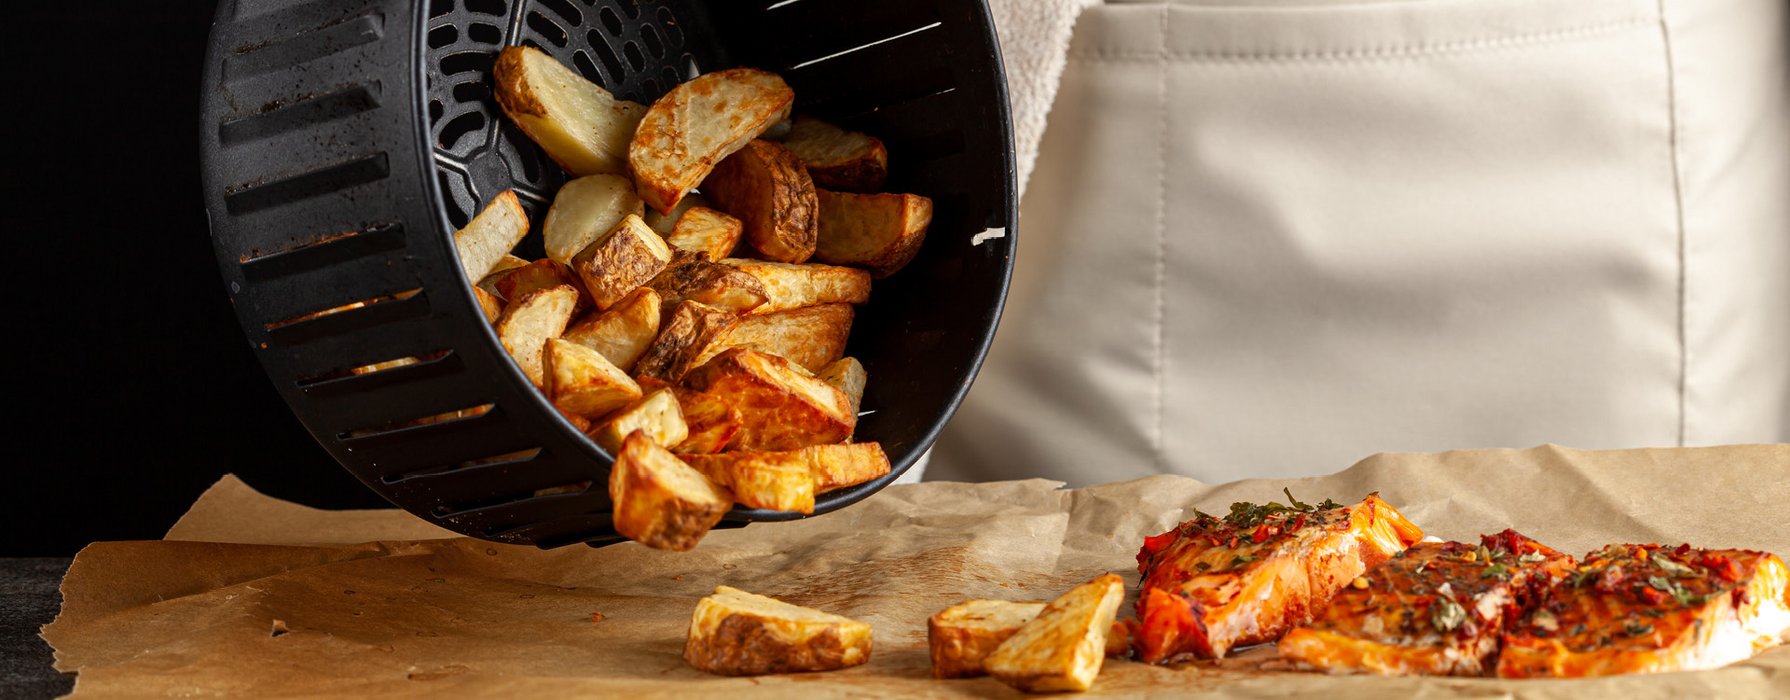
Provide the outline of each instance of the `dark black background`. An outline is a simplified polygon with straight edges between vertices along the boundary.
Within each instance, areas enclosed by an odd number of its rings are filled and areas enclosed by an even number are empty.
[[[5,344],[13,349],[6,395],[8,435],[0,516],[0,556],[66,555],[97,539],[158,538],[207,486],[230,471],[267,493],[324,507],[368,507],[384,503],[333,462],[289,412],[254,359],[229,304],[211,252],[201,199],[198,154],[201,70],[214,3],[201,0],[149,3],[108,0],[19,4],[10,8],[5,109],[4,223],[11,308],[18,315]]]

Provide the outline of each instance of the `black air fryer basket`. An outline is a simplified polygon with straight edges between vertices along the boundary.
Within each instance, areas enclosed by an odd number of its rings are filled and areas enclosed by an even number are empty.
[[[871,377],[855,439],[881,442],[894,466],[885,478],[819,497],[817,515],[858,501],[901,475],[930,446],[968,388],[994,331],[1011,272],[1015,199],[1010,125],[1001,63],[987,7],[974,0],[222,0],[212,32],[205,79],[202,132],[206,205],[222,274],[247,335],[278,390],[315,437],[357,477],[393,503],[448,529],[484,539],[544,546],[616,542],[606,487],[611,458],[559,415],[510,360],[479,310],[452,247],[451,234],[493,196],[513,187],[538,225],[564,174],[500,114],[488,88],[493,57],[505,45],[535,45],[621,97],[646,103],[696,73],[747,65],[780,73],[796,91],[796,110],[884,139],[891,155],[888,190],[932,197],[936,216],[917,260],[877,286],[857,316],[847,353],[863,361]],[[723,525],[801,517],[793,513],[735,509]],[[410,356],[424,361],[357,376],[347,370]]]

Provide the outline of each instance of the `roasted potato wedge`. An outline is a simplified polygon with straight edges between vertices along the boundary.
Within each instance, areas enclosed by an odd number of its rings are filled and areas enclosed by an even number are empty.
[[[712,454],[720,452],[727,446],[741,426],[741,414],[728,402],[712,394],[678,388],[676,395],[688,428],[688,438],[671,449],[677,454]]]
[[[694,301],[685,301],[679,304],[663,327],[659,336],[640,359],[635,368],[636,375],[656,379],[672,385],[679,383],[690,370],[697,366],[695,362],[705,348],[737,322],[739,317],[732,312]]]
[[[687,383],[690,388],[713,393],[734,405],[741,413],[742,423],[729,448],[774,451],[837,443],[851,435],[857,416],[850,410],[849,399],[841,392],[822,381],[801,372],[784,359],[744,348],[734,348],[720,354],[688,375]]]
[[[687,300],[698,302],[734,313],[745,313],[763,304],[768,299],[763,284],[754,277],[732,266],[710,260],[706,254],[677,249],[670,264],[646,285],[660,292],[666,303],[675,305]]]
[[[528,265],[531,262],[512,254],[504,254],[493,266],[491,270],[481,279],[477,281],[475,285],[502,300],[507,300],[498,289],[497,285],[507,274],[515,269]]]
[[[684,660],[694,668],[708,673],[733,676],[835,670],[868,662],[872,649],[872,630],[868,624],[845,617],[797,606],[725,586],[718,586],[714,595],[703,598],[694,609],[684,651]]]
[[[738,219],[717,210],[706,207],[693,207],[683,213],[667,236],[667,242],[675,247],[693,252],[706,253],[709,259],[716,261],[729,257],[738,246],[743,233],[743,223]]]
[[[568,284],[533,292],[511,303],[496,322],[496,332],[502,344],[537,389],[545,386],[543,355],[546,339],[560,337],[569,322],[576,306],[578,297],[578,290]]]
[[[1050,603],[1034,618],[1005,640],[985,659],[984,666],[988,673],[1007,685],[1029,692],[1085,691],[1091,687],[1106,657],[1105,640],[1111,629],[1124,594],[1122,578],[1109,573],[1076,587]]]
[[[732,506],[725,492],[664,448],[644,431],[636,430],[626,437],[611,469],[609,491],[614,507],[613,522],[618,533],[649,547],[673,551],[686,551],[694,547]]]
[[[806,456],[802,451],[782,452],[764,452],[748,451],[706,455],[686,454],[681,457],[691,466],[728,491],[736,503],[751,508],[807,513],[814,512],[815,481]]]
[[[507,190],[494,197],[465,227],[454,233],[453,239],[457,253],[467,278],[475,283],[489,274],[528,233],[529,220],[514,192]]]
[[[647,109],[644,105],[619,99],[540,50],[524,46],[511,46],[501,51],[493,64],[494,97],[507,116],[566,171],[575,177],[603,173],[627,174],[629,146]]]
[[[600,309],[606,310],[652,279],[668,265],[672,256],[671,248],[637,216],[629,214],[605,237],[591,244],[573,258],[572,267],[583,282],[592,302]]]
[[[588,305],[588,300],[582,292],[582,285],[568,268],[550,259],[545,258],[511,270],[499,277],[494,284],[500,298],[505,299],[518,299],[534,291],[564,285],[580,288],[581,305]]]
[[[640,122],[629,148],[628,158],[642,198],[659,212],[670,212],[686,193],[700,184],[715,166],[773,125],[787,117],[795,94],[777,74],[749,68],[736,68],[700,75],[673,88],[654,103]]]
[[[828,303],[862,304],[868,300],[871,287],[871,275],[867,271],[844,267],[819,264],[790,264],[748,259],[730,258],[721,262],[734,266],[758,279],[764,285],[767,295],[766,303],[754,309],[751,313],[761,314]]]
[[[478,286],[473,286],[472,292],[481,310],[488,322],[494,323],[501,315],[503,308],[503,302],[495,295]]]
[[[860,484],[883,476],[891,472],[891,465],[884,451],[878,442],[819,445],[804,448],[805,457],[815,481],[815,493],[823,493]]]
[[[818,204],[814,186],[800,160],[786,148],[775,142],[756,140],[719,163],[703,183],[704,191],[719,209],[742,221],[746,241],[768,260],[790,263],[804,262],[814,254],[818,235]]]
[[[816,185],[838,191],[867,193],[881,191],[887,175],[887,150],[880,140],[863,134],[842,129],[829,123],[806,116],[797,116],[782,143],[802,160]]]
[[[683,442],[688,436],[688,428],[683,418],[680,405],[671,389],[657,389],[646,393],[643,398],[611,414],[588,433],[592,440],[612,454],[617,454],[626,438],[637,431],[642,432],[655,443],[666,448]]]
[[[661,212],[650,207],[646,208],[643,219],[652,228],[663,236],[669,237],[673,232],[677,223],[689,209],[697,207],[712,208],[712,203],[699,192],[691,192],[684,197],[668,212]],[[717,256],[716,259],[726,256]]]
[[[867,384],[867,372],[861,363],[855,358],[845,357],[829,364],[816,373],[817,377],[845,393],[849,399],[854,415],[860,411],[864,391]]]
[[[971,600],[949,607],[928,619],[928,642],[933,678],[961,678],[985,675],[984,660],[1003,642],[1036,616],[1045,607],[1045,603],[990,600]]]
[[[563,411],[591,419],[597,419],[640,399],[642,394],[640,386],[623,371],[598,352],[583,345],[560,338],[549,338],[546,344],[544,358],[545,389],[551,402]]]
[[[911,262],[921,247],[932,216],[932,201],[925,197],[908,194],[851,194],[822,190],[817,193],[820,210],[818,237],[815,259],[825,263],[868,268],[877,279],[889,276]]]
[[[595,350],[619,368],[630,372],[658,335],[662,319],[662,301],[657,291],[645,286],[632,292],[607,310],[596,313],[576,323],[563,334],[564,338]]]
[[[593,244],[605,238],[629,215],[642,215],[644,207],[627,178],[616,175],[598,174],[567,181],[556,194],[543,223],[543,242],[548,258],[568,266],[573,258]]]
[[[817,374],[842,356],[854,316],[853,306],[842,303],[833,303],[744,317],[714,340],[694,361],[693,366],[699,366],[724,350],[735,347],[746,347],[787,359],[812,373]]]

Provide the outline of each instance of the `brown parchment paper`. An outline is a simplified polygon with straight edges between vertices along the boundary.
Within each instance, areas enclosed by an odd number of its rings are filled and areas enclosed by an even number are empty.
[[[664,553],[633,545],[544,551],[454,537],[401,512],[326,512],[276,501],[228,478],[206,493],[164,541],[97,543],[80,552],[63,583],[63,613],[44,630],[61,670],[78,672],[76,696],[450,696],[1007,697],[1018,695],[992,679],[930,680],[923,628],[930,613],[967,598],[1046,599],[1101,572],[1118,571],[1136,586],[1135,555],[1143,537],[1173,526],[1190,506],[1221,510],[1234,500],[1275,500],[1286,485],[1302,500],[1354,500],[1375,490],[1433,535],[1460,540],[1511,526],[1568,552],[1583,553],[1610,542],[1637,541],[1762,549],[1790,555],[1790,445],[1597,452],[1558,448],[1376,455],[1338,474],[1308,479],[1246,481],[1212,487],[1170,475],[1067,491],[1048,481],[896,485],[854,507],[813,519],[714,532],[692,553]],[[1155,667],[1109,660],[1091,694],[1238,698],[1322,694],[1325,698],[1434,697],[1782,697],[1790,693],[1790,646],[1717,671],[1565,681],[1344,677],[1258,669],[1274,652],[1264,646],[1224,662]],[[753,678],[715,678],[685,667],[679,655],[693,603],[721,583],[868,621],[876,631],[871,663],[846,671]]]

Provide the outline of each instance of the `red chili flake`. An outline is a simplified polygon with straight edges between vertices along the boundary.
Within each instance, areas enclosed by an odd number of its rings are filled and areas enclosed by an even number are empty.
[[[1697,563],[1712,570],[1716,575],[1729,582],[1735,582],[1741,579],[1743,573],[1738,562],[1727,556],[1711,554],[1704,554],[1699,558]]]
[[[1668,598],[1666,594],[1650,586],[1645,586],[1639,589],[1641,598],[1647,603],[1653,605],[1663,604]]]

